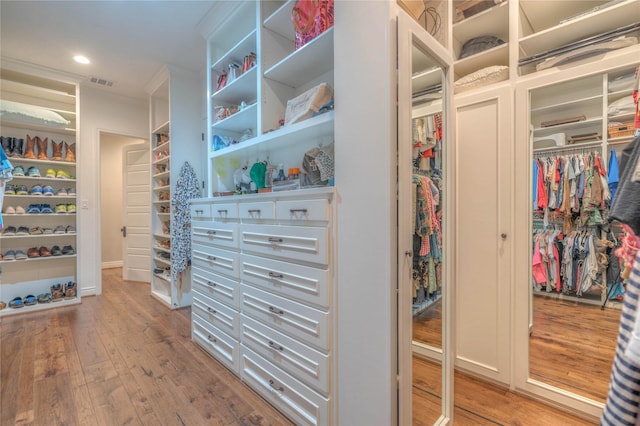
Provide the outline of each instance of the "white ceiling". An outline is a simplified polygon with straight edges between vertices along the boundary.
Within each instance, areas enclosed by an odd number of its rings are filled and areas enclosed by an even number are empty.
[[[163,64],[174,64],[198,72],[204,70],[206,59],[206,43],[195,27],[213,5],[213,1],[20,1],[0,0],[0,51],[3,57],[22,61],[86,77],[92,76],[114,81],[114,86],[103,90],[134,97],[146,99],[148,95],[144,88]],[[93,61],[88,65],[79,65],[72,60],[74,54],[83,54]]]

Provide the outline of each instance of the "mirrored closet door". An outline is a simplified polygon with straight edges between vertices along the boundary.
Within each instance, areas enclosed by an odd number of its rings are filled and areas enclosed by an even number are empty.
[[[401,380],[400,424],[431,425],[445,423],[450,416],[452,404],[448,316],[448,275],[447,215],[449,211],[449,197],[446,176],[448,103],[446,63],[447,53],[425,30],[401,11],[398,22],[398,190],[398,228],[399,320],[399,372]]]
[[[527,229],[526,266],[524,248],[520,245],[519,270],[527,269],[528,279],[515,295],[518,304],[516,369],[520,377],[520,387],[598,417],[606,400],[618,333],[621,303],[625,290],[620,261],[615,251],[621,245],[622,229],[616,221],[609,220],[609,209],[615,193],[616,171],[621,151],[632,139],[632,129],[626,134],[620,131],[620,124],[633,120],[632,108],[625,109],[624,104],[633,105],[632,90],[633,75],[637,65],[621,57],[613,61],[599,63],[597,67],[576,67],[571,74],[557,74],[555,78],[535,81],[516,89],[516,103],[526,105],[526,116],[518,117],[517,133],[520,138],[516,154],[518,165],[526,156],[529,188],[528,198],[517,201],[520,211],[518,229]],[[523,168],[519,168],[519,187],[524,183]],[[520,309],[526,299],[529,309]]]

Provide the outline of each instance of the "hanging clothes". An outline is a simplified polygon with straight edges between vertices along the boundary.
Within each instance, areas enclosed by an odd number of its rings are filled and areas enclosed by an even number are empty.
[[[614,204],[615,196],[619,182],[619,169],[616,151],[611,148],[608,167],[609,172],[608,175],[608,185],[611,195],[611,203]]]
[[[175,190],[172,195],[172,199],[173,217],[170,230],[171,234],[171,269],[173,282],[177,284],[179,290],[178,294],[181,295],[182,285],[182,272],[186,270],[189,266],[191,261],[191,225],[190,200],[196,198],[200,197],[199,183],[194,170],[188,162],[185,162],[180,171]]]
[[[1,232],[4,228],[2,216],[4,192],[6,183],[12,180],[12,173],[13,167],[6,154],[3,148],[0,146],[0,230]]]

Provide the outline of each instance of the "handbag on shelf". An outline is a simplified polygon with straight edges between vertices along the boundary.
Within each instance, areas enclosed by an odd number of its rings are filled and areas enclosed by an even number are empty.
[[[292,10],[292,19],[295,37],[294,42],[295,50],[297,50],[333,26],[334,22],[334,0],[297,0]]]

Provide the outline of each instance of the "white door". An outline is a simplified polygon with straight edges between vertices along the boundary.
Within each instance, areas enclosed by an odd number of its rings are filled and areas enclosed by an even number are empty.
[[[149,143],[134,144],[123,147],[123,192],[124,196],[123,205],[123,224],[122,228],[123,244],[123,279],[128,280],[150,282],[151,274],[150,267],[151,263],[150,256],[150,231],[151,211],[149,149]]]

